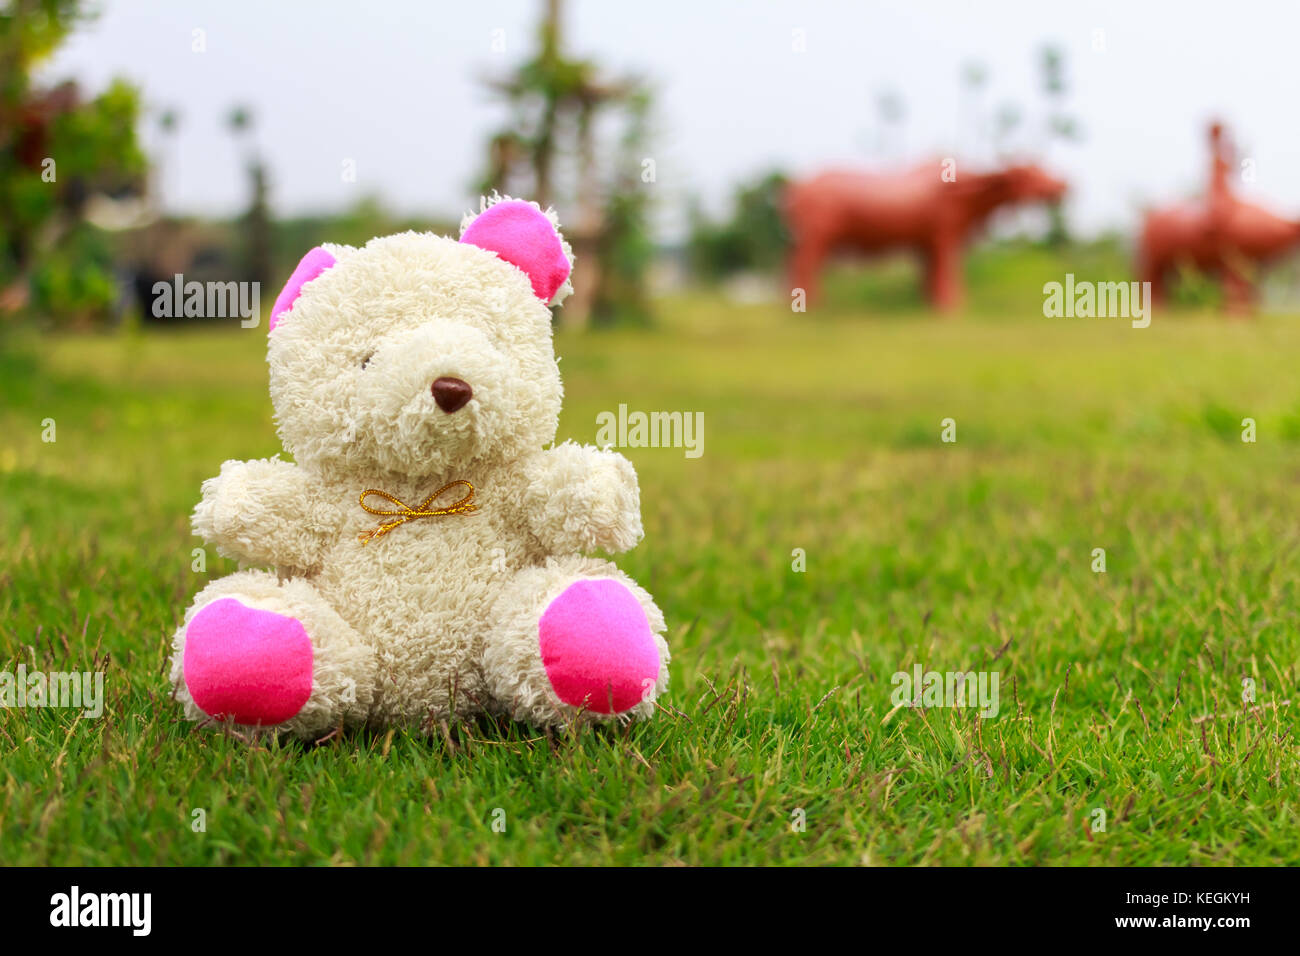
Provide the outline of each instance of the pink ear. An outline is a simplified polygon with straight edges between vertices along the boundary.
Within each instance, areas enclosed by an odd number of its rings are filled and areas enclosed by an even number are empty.
[[[275,328],[282,314],[290,309],[300,294],[304,285],[334,265],[337,261],[333,255],[321,247],[316,247],[307,253],[299,263],[273,305],[269,324],[271,330]]]
[[[472,221],[462,236],[461,241],[496,253],[501,259],[518,267],[529,276],[535,295],[544,302],[549,302],[568,277],[571,267],[556,229],[545,215],[534,204],[520,200],[509,200],[493,204]]]

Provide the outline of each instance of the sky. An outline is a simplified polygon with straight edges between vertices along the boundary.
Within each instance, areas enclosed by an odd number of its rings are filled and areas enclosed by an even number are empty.
[[[1051,0],[911,3],[687,0],[568,0],[563,28],[569,53],[593,58],[613,76],[637,73],[652,82],[656,95],[653,142],[658,230],[668,239],[681,232],[688,196],[721,211],[736,183],[775,167],[802,175],[828,166],[878,168],[948,156],[975,167],[995,157],[975,132],[978,119],[1012,102],[1022,114],[1019,148],[1070,181],[1069,220],[1080,234],[1133,229],[1142,207],[1197,193],[1206,175],[1206,122],[1217,115],[1227,122],[1254,179],[1238,183],[1243,194],[1300,217],[1300,80],[1294,43],[1300,34],[1300,3],[1239,0],[1226,4],[1182,0],[1058,3]],[[138,83],[152,113],[142,129],[169,210],[226,215],[247,204],[242,152],[223,124],[232,104],[247,103],[255,113],[254,141],[269,166],[274,210],[283,215],[345,208],[363,195],[376,195],[397,212],[453,218],[478,203],[470,190],[482,167],[485,140],[506,118],[480,82],[526,57],[542,0],[379,0],[372,2],[103,0],[99,19],[78,32],[45,68],[47,79],[76,78],[94,92],[118,75]],[[1064,50],[1069,87],[1063,104],[1083,131],[1080,142],[1040,142],[1047,109],[1039,78],[1039,50],[1049,41]],[[883,125],[877,102],[887,92],[899,96],[905,113],[896,128]],[[963,66],[973,61],[986,67],[989,82],[977,97],[962,85]],[[170,142],[159,133],[154,116],[168,106],[180,111],[180,128]],[[352,161],[356,182],[344,181],[346,161]]]

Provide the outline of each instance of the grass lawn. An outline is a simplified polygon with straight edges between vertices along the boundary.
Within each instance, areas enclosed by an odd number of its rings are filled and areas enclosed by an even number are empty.
[[[1134,331],[1125,320],[1012,318],[995,309],[949,322],[904,310],[873,318],[841,304],[811,315],[698,297],[663,303],[660,329],[558,336],[568,396],[560,436],[593,442],[602,409],[703,411],[704,455],[688,460],[681,449],[626,449],[640,473],[646,540],[618,562],[654,594],[667,616],[674,661],[667,709],[648,724],[545,738],[532,728],[479,721],[428,737],[413,731],[337,737],[317,747],[267,741],[255,746],[181,722],[164,677],[168,638],[195,591],[235,567],[211,553],[198,573],[188,523],[200,482],[225,460],[276,453],[260,330],[7,340],[0,361],[0,670],[104,670],[107,705],[99,720],[49,708],[0,710],[0,861],[7,864],[850,863],[889,864],[1261,864],[1300,860],[1297,800],[1300,537],[1300,323],[1275,316],[1240,324],[1186,313]],[[891,675],[920,665],[930,671],[997,671],[1001,712],[982,721],[971,708],[894,708]],[[955,419],[957,442],[940,442],[942,419]],[[1244,417],[1257,421],[1258,442],[1241,441]],[[56,442],[42,442],[43,419],[55,419]],[[1093,571],[1095,548],[1105,548],[1106,573]]]

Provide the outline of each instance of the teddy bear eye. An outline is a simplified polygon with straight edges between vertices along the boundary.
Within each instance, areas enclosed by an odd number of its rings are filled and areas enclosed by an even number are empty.
[[[364,370],[368,365],[371,359],[373,358],[374,353],[373,351],[366,354],[362,359],[360,363],[360,368]]]

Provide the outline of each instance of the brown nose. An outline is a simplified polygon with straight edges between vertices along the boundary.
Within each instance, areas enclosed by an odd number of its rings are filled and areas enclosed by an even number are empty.
[[[442,376],[438,378],[433,382],[431,390],[437,404],[445,413],[452,413],[460,409],[469,401],[473,394],[471,386],[463,380],[453,377]]]

